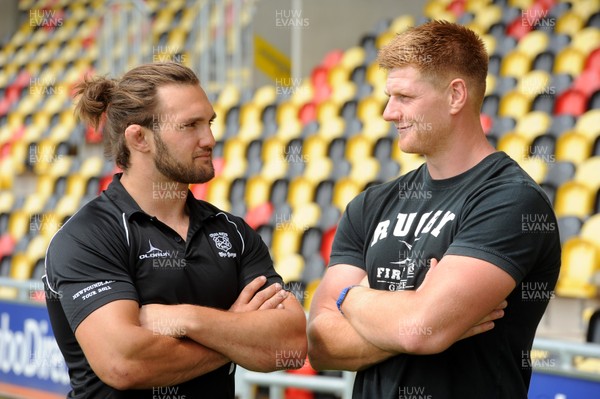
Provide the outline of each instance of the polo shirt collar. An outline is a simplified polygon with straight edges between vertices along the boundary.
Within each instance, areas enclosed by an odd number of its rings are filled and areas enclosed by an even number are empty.
[[[139,214],[144,215],[150,219],[152,216],[143,211],[123,186],[120,180],[122,173],[116,173],[113,177],[112,181],[104,192],[107,197],[116,204],[119,209],[123,212],[128,220],[134,215]],[[216,213],[214,209],[202,201],[196,200],[190,190],[188,190],[186,202],[191,218],[190,222],[201,222],[210,217],[214,216]]]

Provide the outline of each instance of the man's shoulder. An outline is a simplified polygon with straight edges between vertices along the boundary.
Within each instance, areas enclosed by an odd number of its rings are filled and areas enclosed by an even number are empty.
[[[69,237],[76,237],[81,240],[97,238],[96,234],[100,231],[108,232],[112,229],[117,228],[117,224],[119,220],[119,211],[106,196],[100,195],[84,205],[76,212],[62,223],[62,225],[55,235],[52,241],[60,240]]]

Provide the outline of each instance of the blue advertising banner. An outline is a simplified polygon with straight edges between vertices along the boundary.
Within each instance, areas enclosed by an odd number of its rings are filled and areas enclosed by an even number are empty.
[[[542,373],[533,371],[529,392],[528,399],[587,399],[600,398],[600,381],[592,381],[571,377]]]
[[[69,375],[63,357],[54,338],[46,308],[41,304],[30,304],[0,301],[0,385],[7,387],[23,387],[29,390],[60,394],[63,398],[69,391]]]

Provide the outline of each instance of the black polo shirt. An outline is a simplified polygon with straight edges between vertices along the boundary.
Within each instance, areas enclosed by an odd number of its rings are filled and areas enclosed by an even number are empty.
[[[72,389],[68,398],[157,398],[168,392],[180,398],[234,398],[234,364],[228,364],[210,373],[167,390],[118,391],[104,384],[93,372],[74,336],[74,332],[81,321],[95,310],[112,301],[126,299],[138,301],[140,305],[152,303],[173,304],[193,304],[226,310],[234,303],[242,289],[257,276],[264,275],[269,279],[267,285],[283,281],[275,271],[267,248],[259,235],[240,218],[222,211],[207,202],[196,200],[189,191],[186,201],[190,216],[187,240],[183,240],[175,231],[156,218],[143,212],[119,181],[121,176],[117,173],[106,191],[83,207],[54,236],[47,251],[45,276],[47,305],[55,336],[69,369]]]

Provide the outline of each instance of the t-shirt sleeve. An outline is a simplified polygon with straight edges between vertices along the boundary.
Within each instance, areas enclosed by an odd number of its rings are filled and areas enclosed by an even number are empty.
[[[243,239],[244,248],[242,254],[240,266],[240,283],[239,292],[255,278],[264,275],[267,279],[267,283],[262,287],[265,288],[275,283],[283,284],[282,278],[275,270],[270,254],[266,245],[258,233],[254,230],[244,221],[241,218],[236,220],[236,224]]]
[[[364,206],[365,192],[360,194],[349,203],[339,222],[335,235],[331,249],[329,266],[340,264],[349,264],[360,268],[366,270],[366,263],[364,255],[365,243],[366,239],[363,220],[364,216]]]
[[[62,230],[57,233],[50,243],[46,256],[46,275],[48,287],[53,293],[55,297],[60,299],[61,305],[72,330],[75,331],[78,326],[86,317],[99,308],[115,300],[128,299],[138,301],[138,296],[131,277],[128,271],[128,252],[126,243],[120,242],[119,238],[104,231],[82,231],[78,227],[74,230],[67,228],[68,222]]]
[[[519,284],[525,276],[534,266],[544,248],[553,239],[552,235],[557,234],[557,225],[554,213],[548,201],[532,183],[526,181],[500,184],[482,191],[467,202],[458,224],[459,228],[453,241],[446,252],[447,255],[457,255],[473,257],[487,261],[503,269]]]

